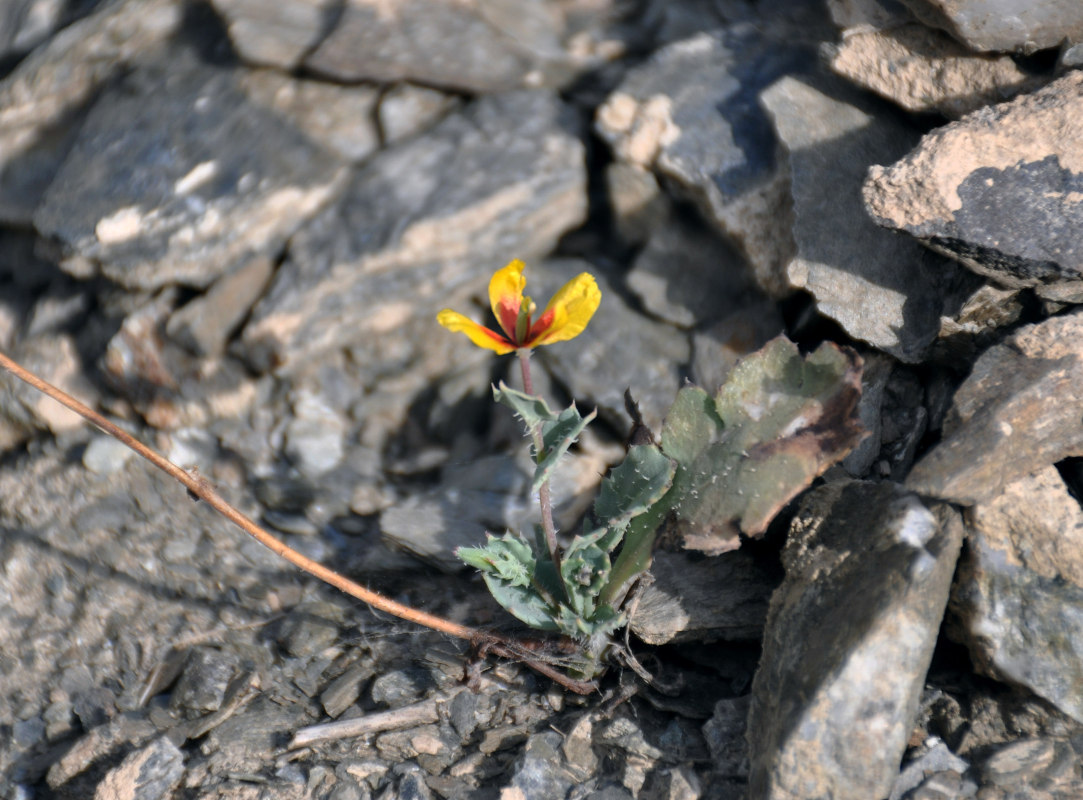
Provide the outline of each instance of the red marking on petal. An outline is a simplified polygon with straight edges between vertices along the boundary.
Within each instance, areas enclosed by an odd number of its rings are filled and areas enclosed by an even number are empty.
[[[500,326],[511,341],[515,340],[515,334],[522,297],[520,296],[509,296],[500,299],[497,308],[498,313],[497,318]]]
[[[542,315],[531,327],[524,343],[525,346],[531,346],[534,341],[547,331],[547,329],[552,323],[555,314],[555,310],[550,309],[545,311]]]

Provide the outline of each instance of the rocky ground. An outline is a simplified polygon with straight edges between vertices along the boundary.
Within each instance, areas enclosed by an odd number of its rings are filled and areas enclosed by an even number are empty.
[[[536,519],[527,456],[515,420],[492,404],[489,384],[512,376],[511,364],[436,326],[440,307],[483,313],[488,276],[514,256],[529,262],[530,294],[540,299],[581,270],[598,275],[603,305],[582,337],[538,352],[535,384],[549,396],[600,412],[554,481],[558,523],[569,531],[590,504],[603,472],[622,458],[630,424],[622,397],[629,387],[655,429],[686,378],[714,391],[735,361],[782,331],[806,349],[830,339],[862,355],[864,442],[781,514],[764,537],[710,558],[667,536],[634,616],[628,645],[653,680],[614,667],[593,696],[570,695],[517,662],[477,659],[468,645],[376,613],[291,568],[107,437],[7,376],[0,383],[0,793],[9,798],[645,798],[942,799],[1083,797],[1083,408],[1083,202],[1083,11],[1068,4],[1005,3],[999,18],[978,2],[663,0],[280,0],[82,0],[0,0],[0,348],[190,468],[300,551],[400,600],[470,625],[518,630],[452,550]]]

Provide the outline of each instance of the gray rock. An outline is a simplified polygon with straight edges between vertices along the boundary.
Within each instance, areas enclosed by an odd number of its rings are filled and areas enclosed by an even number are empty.
[[[277,114],[324,149],[346,161],[359,162],[375,152],[382,143],[375,119],[377,105],[380,100],[379,88],[370,85],[344,86],[312,80],[296,79],[274,70],[265,69],[241,73],[240,86],[254,103]]]
[[[941,441],[916,464],[906,480],[907,487],[923,495],[939,497],[967,506],[997,497],[1009,483],[1069,456],[1083,455],[1083,433],[1075,404],[1063,400],[1075,396],[1083,378],[1083,362],[1079,348],[1083,327],[1083,313],[1077,312],[1023,327],[1005,341],[988,349],[975,363],[968,378],[956,392],[953,405],[944,422]]]
[[[0,60],[21,56],[49,37],[54,31],[64,23],[71,12],[59,0],[9,0],[0,7]]]
[[[270,4],[255,0],[212,0],[213,8],[225,21],[231,42],[242,58],[256,64],[273,66],[288,70],[296,68],[304,57],[325,35],[326,27],[334,12],[334,3],[330,0],[299,0]]]
[[[222,357],[200,360],[165,336],[166,321],[176,301],[176,293],[167,289],[126,316],[119,329],[109,341],[101,361],[102,370],[113,389],[123,396],[150,425],[162,430],[204,426],[212,419],[235,417],[245,413],[257,400],[260,393],[257,385],[236,360]]]
[[[1007,55],[978,55],[946,34],[915,22],[883,30],[858,29],[844,32],[842,40],[833,54],[830,63],[834,71],[859,85],[871,90],[911,112],[919,113],[936,112],[955,118],[1036,87],[1042,81],[1024,71]]]
[[[784,325],[776,304],[771,301],[751,299],[747,304],[722,317],[712,325],[693,333],[692,338],[693,349],[691,370],[693,382],[713,394],[722,385],[730,371],[739,359],[758,350],[770,340],[783,333]]]
[[[943,28],[972,49],[980,51],[1015,51],[1028,54],[1038,50],[1059,46],[1064,40],[1077,41],[1083,40],[1083,8],[1072,2],[1060,2],[1032,4],[1015,0],[903,0],[920,19]]]
[[[287,424],[285,434],[285,452],[302,474],[311,479],[317,478],[337,466],[344,456],[345,447],[346,423],[326,399],[308,390],[300,390],[292,400],[293,416]]]
[[[1083,72],[1074,71],[1033,94],[980,111],[926,135],[916,150],[890,167],[872,167],[864,189],[865,204],[878,224],[908,233],[929,246],[960,261],[964,265],[1007,286],[1026,286],[1083,278],[1083,247],[1075,234],[1083,224],[1083,205],[1076,200],[1083,182],[1083,143],[1075,133],[1083,124]]]
[[[403,140],[428,128],[457,105],[457,100],[453,95],[430,88],[405,83],[393,87],[381,95],[377,112],[377,120],[383,143],[390,144]]]
[[[1083,679],[1083,659],[1076,644],[1083,633],[1083,512],[1054,467],[1049,466],[1007,485],[999,496],[974,506],[968,519],[968,548],[960,567],[953,595],[953,609],[960,622],[958,637],[970,648],[972,660],[980,672],[1010,683],[1023,685],[1083,723],[1083,701],[1077,689]]]
[[[134,714],[123,714],[88,731],[77,739],[62,756],[51,764],[46,775],[46,784],[54,789],[67,784],[79,775],[85,775],[91,767],[119,747],[131,744],[140,746],[156,733],[156,729],[149,721]]]
[[[521,0],[450,4],[436,0],[404,0],[390,9],[370,0],[349,0],[343,4],[333,29],[303,61],[310,70],[345,81],[371,80],[388,83],[407,81],[471,92],[494,92],[538,84],[547,61],[561,58],[562,19],[551,5]]]
[[[648,425],[656,431],[680,388],[681,368],[690,359],[690,346],[686,336],[672,327],[651,321],[630,308],[602,275],[588,263],[576,260],[551,260],[538,265],[539,281],[546,287],[538,296],[548,296],[566,281],[582,271],[592,272],[598,280],[603,299],[588,328],[577,339],[541,349],[542,362],[558,381],[565,386],[584,409],[597,405],[599,412],[624,431],[630,423],[624,407],[624,390],[630,389]]]
[[[650,571],[654,581],[644,588],[638,600],[630,625],[633,632],[648,644],[657,645],[675,641],[726,639],[730,640],[757,639],[761,635],[771,593],[778,584],[778,576],[758,559],[740,550],[709,558],[696,558],[686,553],[656,552]]]
[[[938,362],[950,365],[971,362],[999,336],[1002,329],[1017,322],[1023,312],[1024,300],[1021,289],[1007,289],[984,283],[963,301],[958,311],[951,315],[942,317],[939,338],[934,348],[933,356]],[[1050,289],[1074,287],[1074,284],[1064,283],[1038,287]]]
[[[171,314],[166,324],[166,332],[171,338],[197,355],[204,356],[216,355],[222,352],[230,335],[237,329],[267,286],[273,274],[273,264],[269,258],[256,257],[231,270],[216,280],[206,293],[192,300]]]
[[[674,211],[652,234],[627,275],[628,287],[638,295],[647,311],[661,319],[681,327],[691,327],[701,323],[716,322],[754,301],[755,295],[751,277],[739,256],[713,231],[706,229],[699,220]]]
[[[931,737],[933,741],[924,743],[920,751],[910,758],[895,780],[888,800],[917,800],[921,798],[936,800],[935,788],[942,786],[951,780],[951,774],[958,780],[969,768],[969,763],[952,752],[940,738]],[[966,793],[961,792],[944,797],[961,798],[967,797]],[[960,780],[958,788],[962,788]]]
[[[812,53],[792,41],[783,46],[761,34],[753,26],[741,25],[713,34],[704,34],[667,46],[629,74],[597,112],[595,128],[609,142],[619,160],[656,171],[694,199],[723,232],[733,238],[752,265],[758,284],[773,297],[786,294],[789,289],[782,272],[793,250],[787,213],[786,173],[778,158],[778,143],[757,98],[759,92],[782,74],[808,67]]]
[[[33,212],[75,139],[87,109],[99,90],[142,58],[162,47],[163,42],[180,29],[184,5],[176,0],[125,0],[101,5],[95,13],[67,27],[28,56],[0,84],[0,220],[26,225],[31,221]]]
[[[716,702],[710,719],[703,726],[703,732],[711,757],[714,771],[719,774],[747,779],[749,772],[749,758],[748,741],[746,737],[747,720],[750,706],[750,695],[723,699]]]
[[[55,435],[63,435],[77,431],[87,425],[81,416],[5,372],[4,380],[0,384],[0,450],[7,450],[25,441],[38,431],[48,431]],[[17,345],[10,354],[13,359],[42,379],[62,389],[93,408],[98,403],[98,394],[85,373],[75,341],[69,334],[47,334],[32,338]]]
[[[562,736],[555,731],[544,731],[532,735],[528,738],[521,757],[517,760],[505,792],[518,790],[522,796],[529,798],[544,797],[551,798],[564,797],[576,781],[565,764],[561,751]]]
[[[172,796],[172,792],[179,784],[185,772],[184,755],[168,738],[163,736],[126,756],[120,765],[110,770],[95,789],[94,800],[159,800]]]
[[[900,0],[827,0],[827,6],[833,21],[843,31],[854,28],[873,29],[887,29],[913,22],[913,16]]]
[[[172,694],[171,705],[176,709],[189,712],[202,713],[210,711],[216,711],[221,707],[230,683],[239,669],[239,664],[231,653],[198,646],[189,652],[183,671]]]
[[[750,796],[757,798],[833,797],[837,800],[865,800],[888,795],[914,722],[963,535],[958,515],[945,505],[931,512],[913,495],[890,483],[841,482],[820,488],[808,496],[797,513],[782,557],[787,576],[771,601],[760,666],[755,677],[748,725],[751,763]]]
[[[862,355],[863,365],[861,380],[861,397],[858,407],[858,416],[863,427],[869,434],[850,453],[842,462],[845,469],[853,477],[865,477],[881,453],[882,443],[882,427],[883,407],[887,385],[896,362],[886,355],[873,352]]]
[[[484,98],[424,134],[384,150],[357,173],[339,204],[325,212],[294,238],[289,255],[243,333],[243,349],[247,358],[262,369],[296,370],[319,353],[351,345],[358,347],[357,358],[378,376],[383,369],[402,373],[402,364],[413,358],[432,361],[427,381],[459,360],[448,355],[468,349],[437,326],[434,315],[443,306],[453,306],[469,292],[483,293],[490,273],[514,256],[528,261],[550,250],[560,235],[583,220],[586,207],[582,145],[562,127],[567,121],[563,106],[551,96],[528,91]]]
[[[626,161],[614,161],[606,166],[605,179],[610,210],[613,216],[615,230],[622,241],[630,246],[639,246],[646,242],[655,228],[660,224],[671,218],[672,211],[670,199],[664,194],[654,173],[643,167]]]
[[[815,298],[819,312],[839,322],[849,335],[867,342],[908,363],[919,361],[937,334],[942,301],[941,272],[950,270],[950,265],[936,267],[915,244],[879,230],[863,211],[860,188],[869,165],[898,157],[916,142],[916,134],[900,121],[882,113],[874,114],[869,103],[844,87],[820,88],[787,76],[764,91],[762,98],[789,153],[795,219],[793,231],[798,251],[786,270],[792,285],[808,290]]]
[[[154,288],[175,282],[204,287],[239,261],[261,255],[274,257],[293,231],[332,199],[346,174],[340,164],[275,115],[246,100],[233,71],[201,63],[191,52],[175,47],[102,92],[33,218],[40,233],[57,238],[69,251],[69,269],[82,269],[86,260],[100,262],[103,274],[130,288]]]
[[[993,800],[1009,800],[1013,797],[1025,796],[1037,800],[1054,800],[1079,796],[1083,789],[1083,779],[1079,771],[1080,746],[1077,738],[1034,737],[999,744],[977,770],[983,784],[981,798]]]

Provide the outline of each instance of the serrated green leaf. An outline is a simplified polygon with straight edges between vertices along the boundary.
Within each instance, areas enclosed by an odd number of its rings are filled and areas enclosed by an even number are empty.
[[[660,499],[671,486],[676,464],[655,445],[635,445],[629,448],[626,458],[602,483],[594,508],[594,516],[601,526],[621,528],[636,516],[643,513]]]
[[[463,562],[480,570],[486,575],[491,575],[512,586],[527,586],[533,581],[535,566],[535,559],[529,545],[519,537],[506,532],[500,539],[488,533],[486,545],[479,547],[460,547],[456,554]]]
[[[555,421],[558,417],[550,409],[544,399],[538,396],[528,394],[509,388],[501,381],[499,386],[493,388],[494,400],[510,408],[525,424],[529,430],[542,423]]]
[[[558,630],[559,626],[554,618],[554,612],[549,604],[530,586],[512,586],[493,574],[483,572],[483,577],[490,592],[496,601],[511,614],[526,624],[536,629],[550,631]]]
[[[598,415],[596,410],[584,417],[580,415],[574,404],[567,408],[555,420],[542,423],[543,453],[534,455],[537,464],[531,490],[536,493],[543,482],[549,479],[559,460],[576,440],[585,428]]]

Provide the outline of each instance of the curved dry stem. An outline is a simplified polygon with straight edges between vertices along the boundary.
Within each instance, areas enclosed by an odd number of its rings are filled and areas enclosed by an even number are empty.
[[[28,371],[0,352],[0,366],[24,382],[82,416],[103,432],[115,438],[185,486],[191,494],[201,499],[263,545],[293,565],[376,609],[401,619],[459,638],[488,645],[491,652],[522,661],[536,671],[551,678],[570,690],[582,694],[588,694],[598,689],[596,683],[572,679],[543,662],[523,657],[514,640],[497,634],[457,623],[403,604],[365,587],[305,556],[270,534],[220,496],[209,481],[200,474],[182,469],[98,413],[65,392]]]

